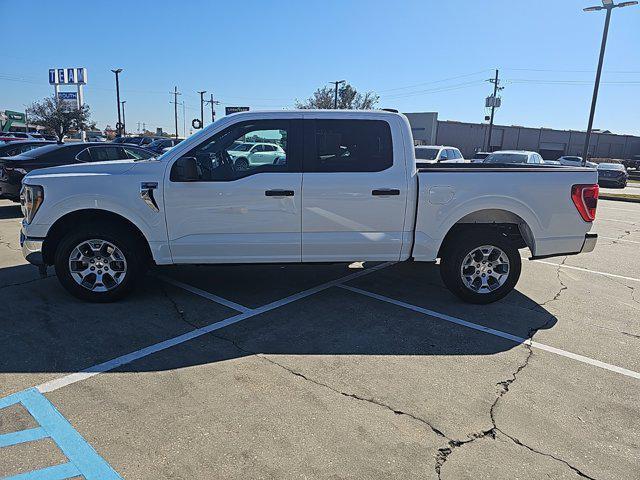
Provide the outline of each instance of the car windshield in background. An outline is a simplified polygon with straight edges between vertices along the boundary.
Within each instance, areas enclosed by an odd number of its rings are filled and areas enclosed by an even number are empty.
[[[484,161],[484,163],[503,164],[522,164],[527,162],[528,155],[524,154],[510,153],[496,153],[488,156]]]
[[[246,151],[250,150],[253,145],[254,144],[248,143],[243,143],[245,144],[241,144],[236,147],[234,147],[234,150],[239,151]]]
[[[598,164],[598,169],[609,170],[626,170],[624,166],[622,164],[606,163],[600,163],[602,164]]]
[[[415,148],[415,155],[416,159],[423,160],[436,160],[439,150],[440,149],[434,148]]]
[[[487,158],[490,154],[488,153],[476,153],[473,158],[476,159],[483,159]]]

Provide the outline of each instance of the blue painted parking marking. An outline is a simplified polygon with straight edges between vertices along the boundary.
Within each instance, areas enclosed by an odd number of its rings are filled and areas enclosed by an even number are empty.
[[[61,480],[81,475],[88,480],[122,480],[121,476],[93,449],[46,397],[35,389],[35,387],[0,399],[0,410],[16,404],[22,405],[31,415],[39,425],[38,427],[0,435],[0,448],[38,440],[45,438],[51,439],[60,449],[69,461],[63,464],[32,471],[9,477],[1,477],[5,480]]]

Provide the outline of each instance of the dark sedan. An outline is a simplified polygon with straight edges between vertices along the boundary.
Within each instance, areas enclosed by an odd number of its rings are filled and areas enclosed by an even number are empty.
[[[146,148],[158,154],[163,153],[163,150],[167,148],[171,148],[176,145],[182,141],[182,139],[168,138],[163,139],[155,139],[152,143],[145,147]]]
[[[602,163],[597,165],[598,175],[598,184],[603,187],[612,187],[625,188],[629,177],[624,165],[616,163]]]
[[[5,198],[15,201],[19,201],[19,194],[23,177],[32,170],[76,163],[119,160],[125,160],[129,159],[140,160],[154,157],[153,153],[137,146],[127,145],[116,145],[100,142],[98,143],[85,143],[51,144],[27,151],[16,156],[0,157],[0,198]]]

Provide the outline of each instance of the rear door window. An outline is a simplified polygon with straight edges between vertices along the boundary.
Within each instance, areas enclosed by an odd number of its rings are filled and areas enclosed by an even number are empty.
[[[106,161],[119,160],[123,158],[121,155],[121,147],[103,147],[101,146],[99,147],[89,147],[92,161],[96,162],[101,161]]]
[[[393,165],[393,156],[391,131],[387,122],[376,120],[307,120],[305,124],[305,159],[304,168],[305,172],[377,172],[385,170]]]

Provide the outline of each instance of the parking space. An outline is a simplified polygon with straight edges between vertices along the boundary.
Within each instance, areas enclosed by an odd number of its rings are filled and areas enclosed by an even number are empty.
[[[523,262],[523,273],[516,290],[500,302],[486,306],[463,305],[442,286],[437,266],[413,263],[368,265],[208,266],[158,268],[149,273],[140,291],[123,302],[103,305],[85,304],[66,294],[54,278],[40,278],[35,268],[25,265],[18,248],[19,209],[0,200],[0,477],[23,474],[20,478],[111,478],[139,479],[248,478],[562,478],[635,479],[640,468],[640,204],[600,201],[595,229],[601,237],[593,254]],[[54,409],[75,443],[71,449],[27,402],[11,401],[26,396]],[[77,446],[87,449],[88,463],[77,460]]]

